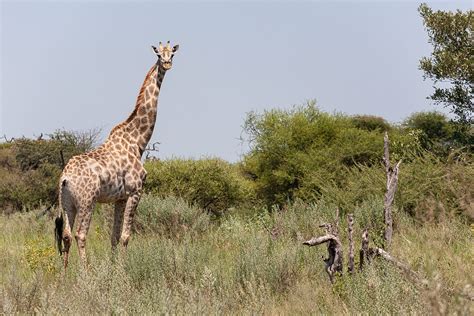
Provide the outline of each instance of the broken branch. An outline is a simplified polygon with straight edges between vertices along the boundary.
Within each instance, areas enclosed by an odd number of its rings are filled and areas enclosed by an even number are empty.
[[[417,281],[422,281],[422,278],[416,272],[411,269],[405,264],[398,260],[392,256],[387,252],[384,250],[380,248],[375,248],[375,254],[392,263],[408,275],[413,279]]]
[[[353,219],[353,214],[348,214],[348,228],[349,248],[349,255],[348,268],[348,272],[352,274],[354,270],[354,249],[353,230],[353,223],[354,217]]]

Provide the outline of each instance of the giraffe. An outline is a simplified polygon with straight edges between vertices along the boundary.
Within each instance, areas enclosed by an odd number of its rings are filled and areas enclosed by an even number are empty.
[[[55,229],[56,239],[60,254],[63,255],[64,270],[67,268],[69,252],[72,241],[72,231],[77,221],[75,236],[80,258],[84,266],[87,264],[85,248],[86,244],[86,237],[90,226],[93,209],[96,203],[115,203],[114,212],[113,228],[111,238],[112,249],[116,248],[119,243],[126,249],[130,236],[131,228],[136,208],[139,202],[146,176],[146,172],[141,161],[141,157],[152,135],[156,119],[159,93],[162,82],[166,72],[171,69],[173,57],[180,45],[171,46],[169,41],[165,46],[160,42],[158,48],[151,46],[158,59],[148,72],[142,85],[134,109],[127,119],[113,128],[105,142],[96,149],[92,151],[72,157],[65,166],[59,181],[59,198],[60,212],[55,221]]]

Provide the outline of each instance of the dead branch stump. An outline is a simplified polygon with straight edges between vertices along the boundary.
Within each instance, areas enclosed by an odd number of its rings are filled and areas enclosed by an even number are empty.
[[[392,206],[395,194],[397,188],[399,168],[401,160],[392,168],[390,163],[389,152],[389,141],[388,134],[389,133],[385,132],[384,139],[384,155],[383,160],[384,162],[387,180],[386,181],[386,192],[384,198],[384,212],[385,230],[384,232],[385,248],[389,249],[391,242],[393,231],[392,210]]]

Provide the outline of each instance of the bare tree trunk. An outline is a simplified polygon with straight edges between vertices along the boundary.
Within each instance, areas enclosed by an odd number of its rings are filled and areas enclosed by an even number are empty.
[[[389,141],[388,134],[389,133],[385,132],[384,139],[384,155],[383,160],[384,162],[387,180],[386,183],[386,192],[384,198],[384,212],[385,230],[384,234],[385,246],[388,250],[391,244],[393,231],[392,212],[392,206],[395,194],[397,187],[398,179],[399,167],[401,160],[397,163],[393,169],[390,164],[389,151]]]
[[[354,271],[354,249],[353,230],[353,220],[354,222],[353,214],[349,214],[348,217],[348,228],[349,248],[349,254],[348,267],[348,271],[351,275]]]

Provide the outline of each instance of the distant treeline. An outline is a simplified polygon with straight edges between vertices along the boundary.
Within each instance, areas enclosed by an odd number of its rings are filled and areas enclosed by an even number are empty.
[[[390,136],[392,160],[402,160],[399,191],[396,200],[397,206],[415,217],[430,218],[456,212],[473,218],[472,205],[474,169],[472,163],[473,132],[462,124],[451,121],[443,114],[436,112],[422,112],[413,114],[401,124],[391,124],[380,117],[365,115],[350,116],[342,114],[331,114],[323,112],[316,107],[315,102],[308,103],[288,110],[270,110],[263,113],[249,113],[244,125],[244,135],[251,148],[240,162],[232,164],[218,158],[154,160],[148,160],[145,164],[148,174],[145,191],[161,197],[177,196],[217,216],[229,210],[269,209],[280,208],[297,199],[310,202],[323,198],[337,204],[344,213],[374,195],[382,196],[385,186],[384,170],[382,166],[383,134],[387,130]],[[62,167],[71,156],[93,149],[98,135],[96,131],[84,133],[58,131],[42,139],[18,139],[0,144],[0,207],[4,213],[48,206],[56,202],[57,183]]]

